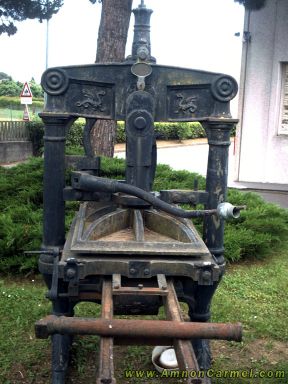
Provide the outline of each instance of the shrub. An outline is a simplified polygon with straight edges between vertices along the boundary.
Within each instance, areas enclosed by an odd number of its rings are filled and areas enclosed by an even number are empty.
[[[38,156],[42,155],[43,151],[43,145],[44,145],[43,141],[44,131],[44,127],[43,123],[40,118],[36,118],[31,121],[26,123],[28,128],[29,136],[30,141],[31,139],[33,151],[33,156]]]
[[[282,242],[287,240],[288,230],[288,210],[283,209],[276,205],[264,201],[262,197],[252,192],[242,192],[231,189],[228,193],[228,201],[235,205],[247,205],[247,210],[242,212],[240,218],[234,221],[229,221],[226,223],[225,238],[226,257],[231,261],[241,260],[241,258],[254,257],[260,259],[266,256],[272,248],[276,248]]]
[[[84,119],[79,119],[75,121],[69,130],[66,140],[66,144],[69,148],[71,146],[74,147],[79,146],[83,146],[83,132],[85,123]]]
[[[179,123],[168,122],[162,123],[164,122],[157,123],[156,121],[155,126],[155,133],[156,139],[161,140],[180,140],[191,139],[195,138],[206,137],[205,131],[199,122]],[[117,143],[122,143],[126,141],[125,129],[125,125],[123,121],[118,121],[117,125],[117,129],[116,138]]]
[[[161,140],[180,140],[191,139],[195,138],[206,137],[205,131],[199,122],[193,122],[191,123],[155,123],[155,133],[156,139]],[[85,122],[84,119],[79,119],[73,124],[68,133],[67,138],[67,146],[81,146],[83,143],[83,131]],[[116,143],[123,143],[126,141],[125,126],[124,121],[117,121]]]
[[[42,228],[42,190],[43,168],[43,160],[34,158],[26,164],[22,164],[16,167],[9,169],[0,167],[0,196],[1,194],[0,207],[0,270],[8,272],[10,270],[23,270],[32,268],[36,269],[37,261],[35,256],[23,255],[24,250],[31,250],[40,249]]]
[[[205,130],[199,122],[181,123],[164,123],[155,123],[155,136],[157,140],[181,140],[179,141],[190,139],[201,138],[206,137]],[[68,148],[71,147],[75,148],[79,146],[83,146],[83,133],[85,122],[84,118],[76,120],[68,131],[66,142]],[[39,137],[43,136],[44,129],[44,125],[41,119],[36,118],[28,125],[31,130],[31,135],[33,136]],[[118,121],[117,125],[116,140],[117,143],[122,143],[126,142],[125,125],[123,121]],[[70,153],[71,149],[67,149]],[[38,145],[39,141],[37,141]]]
[[[8,108],[19,109],[23,109],[23,106],[20,101],[20,97],[18,96],[19,97],[0,96],[0,108]],[[43,109],[44,103],[44,102],[43,98],[33,98],[33,101],[32,108],[34,107],[38,109]]]

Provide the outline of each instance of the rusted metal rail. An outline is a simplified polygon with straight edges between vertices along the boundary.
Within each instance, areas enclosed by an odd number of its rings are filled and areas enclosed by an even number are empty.
[[[73,318],[62,316],[50,315],[38,321],[35,326],[36,336],[39,338],[46,338],[50,335],[57,333],[64,334],[97,335],[109,337],[129,337],[133,336],[138,337],[155,337],[162,338],[164,341],[168,338],[190,339],[194,338],[209,339],[213,339],[241,341],[242,333],[242,328],[240,323],[233,324],[231,323],[204,323],[157,320],[138,320],[116,319],[110,320],[104,319],[82,318]]]
[[[101,337],[100,342],[99,365],[98,376],[96,384],[104,384],[102,383],[117,384],[114,376],[114,366],[113,341],[113,337]],[[113,318],[113,306],[112,287],[112,283],[106,278],[103,283],[102,296],[102,318],[111,321]]]
[[[174,339],[173,342],[177,358],[179,369],[183,371],[189,371],[191,370],[198,371],[199,369],[198,363],[190,340],[180,339]],[[181,311],[177,297],[172,280],[168,280],[168,295],[164,299],[164,306],[167,318],[172,321],[177,323],[183,322]],[[190,377],[190,382],[194,382],[191,379]]]

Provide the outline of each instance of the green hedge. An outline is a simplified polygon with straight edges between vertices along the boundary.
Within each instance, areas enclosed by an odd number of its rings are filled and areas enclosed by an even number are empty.
[[[42,155],[44,142],[43,143],[44,130],[44,126],[41,120],[42,119],[37,118],[27,123],[26,123],[28,128],[29,136],[30,139],[32,143],[33,150],[33,154],[34,156],[38,156]]]
[[[180,141],[190,139],[201,138],[206,137],[205,130],[199,122],[175,123],[164,123],[155,123],[155,135],[157,140],[178,140]],[[71,127],[68,133],[66,142],[67,150],[70,154],[70,148],[71,146],[74,152],[77,147],[83,147],[83,132],[85,121],[84,119],[78,119]],[[35,149],[34,153],[41,153],[41,143],[43,144],[44,125],[41,119],[37,117],[32,122],[28,123],[28,126],[31,131],[30,133],[32,142],[36,149]],[[116,143],[123,143],[126,141],[125,126],[123,121],[118,121],[117,126]],[[235,133],[235,127],[232,132],[233,136]]]
[[[161,140],[181,140],[197,138],[201,138],[206,136],[205,131],[199,122],[192,122],[190,123],[155,123],[155,131],[156,139]],[[84,119],[79,119],[73,124],[68,133],[66,143],[68,147],[75,147],[83,145],[83,130],[85,122]],[[43,136],[44,128],[43,122],[38,118],[37,118],[27,125],[33,131],[33,135],[39,137]],[[116,143],[123,143],[126,141],[125,128],[124,122],[117,122],[117,128]],[[38,130],[40,132],[35,132]]]
[[[205,137],[205,132],[200,123],[196,122],[190,123],[155,123],[155,131],[156,139],[161,140],[180,140]],[[67,153],[70,153],[72,147],[72,152],[79,151],[83,144],[83,130],[85,122],[84,119],[79,119],[73,124],[68,133],[66,143]],[[27,124],[30,134],[30,138],[33,144],[33,154],[37,156],[43,152],[43,145],[44,125],[41,119],[37,117]],[[117,130],[116,143],[124,143],[126,139],[124,122],[117,122]]]
[[[155,135],[157,140],[185,140],[198,138],[202,138],[206,137],[205,130],[199,122],[180,122],[176,123],[170,122],[155,122]],[[67,142],[68,146],[71,145],[73,146],[82,145],[83,128],[85,123],[83,118],[75,122],[72,126],[68,134]],[[126,141],[125,126],[124,121],[117,121],[116,143],[123,143]],[[232,131],[232,135],[235,136],[235,126]]]
[[[158,140],[182,140],[206,137],[206,133],[202,126],[199,122],[177,123],[167,122],[163,123],[159,123],[155,122],[155,135]],[[126,141],[125,126],[123,121],[119,121],[117,124],[117,131],[116,140],[118,143],[122,143]]]
[[[27,163],[8,169],[0,167],[0,272],[24,271],[32,268],[37,269],[37,256],[23,255],[24,250],[37,250],[41,247],[42,225],[42,194],[43,160],[39,158],[35,158]],[[240,219],[226,222],[225,239],[226,258],[230,261],[236,261],[242,258],[262,258],[268,255],[271,250],[275,251],[288,236],[288,211],[271,204],[265,203],[262,198],[253,193],[245,193],[235,190],[229,190],[228,199],[232,204],[247,205],[248,209],[242,212]],[[200,190],[205,187],[205,179],[198,175],[185,171],[172,171],[168,165],[158,165],[154,185],[155,190],[171,188],[184,189],[194,188],[194,178],[198,178]],[[124,175],[125,162],[121,159],[108,159],[104,158],[102,162],[102,175],[110,178],[123,179]],[[68,229],[79,203],[72,203],[67,204],[66,228]],[[198,223],[200,229],[202,225]]]
[[[23,109],[23,106],[20,101],[20,97],[14,97],[4,96],[0,96],[0,108],[6,108],[19,109]],[[44,103],[44,102],[43,98],[37,99],[39,98],[33,98],[33,104],[30,106],[39,109],[43,109]]]

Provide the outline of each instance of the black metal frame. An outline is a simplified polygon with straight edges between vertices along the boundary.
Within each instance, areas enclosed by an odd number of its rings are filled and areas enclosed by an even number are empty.
[[[44,149],[44,221],[42,252],[39,259],[39,267],[49,288],[48,296],[53,302],[53,314],[57,316],[73,316],[73,308],[78,301],[87,300],[101,302],[102,283],[105,276],[117,273],[131,281],[136,278],[151,280],[160,273],[174,278],[174,283],[178,299],[188,302],[191,321],[204,322],[209,321],[211,300],[225,269],[223,240],[224,232],[224,219],[214,214],[219,204],[225,202],[227,189],[228,155],[231,131],[237,121],[230,117],[229,102],[237,94],[237,83],[231,76],[215,73],[172,67],[157,66],[150,52],[149,22],[151,13],[142,3],[134,12],[136,20],[132,54],[124,64],[99,64],[48,69],[42,76],[42,85],[48,97],[45,109],[40,115],[45,124]],[[209,150],[206,185],[206,191],[162,191],[158,197],[160,202],[177,203],[192,201],[194,205],[204,202],[206,210],[212,212],[204,215],[203,236],[207,252],[199,252],[198,258],[182,251],[184,257],[159,257],[152,253],[140,254],[128,252],[121,255],[109,254],[109,249],[104,252],[96,251],[92,259],[81,251],[72,253],[71,247],[75,221],[65,241],[65,200],[97,201],[104,213],[121,206],[133,210],[151,209],[151,204],[143,200],[117,195],[113,189],[115,184],[107,186],[104,179],[98,179],[98,189],[87,185],[88,178],[99,174],[100,160],[93,155],[89,141],[89,135],[92,125],[98,119],[126,120],[127,145],[126,150],[126,185],[136,187],[151,195],[156,163],[156,151],[153,121],[200,121],[205,129],[208,138]],[[65,140],[70,126],[80,116],[87,119],[84,135],[85,157],[72,159],[79,169],[72,178],[72,186],[65,187]],[[53,352],[53,384],[64,383],[68,360],[68,351],[72,336],[56,334],[52,336]],[[193,345],[200,369],[208,369],[210,365],[209,348],[205,340],[195,339]],[[158,298],[147,297],[142,300],[142,312],[156,314],[161,303]],[[118,299],[118,313],[128,313],[133,305],[133,299],[129,307]],[[182,220],[175,219],[178,226]],[[87,286],[87,275],[90,280]]]

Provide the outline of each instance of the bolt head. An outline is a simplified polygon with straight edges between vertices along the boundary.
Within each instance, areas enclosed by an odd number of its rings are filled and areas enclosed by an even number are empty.
[[[211,277],[211,272],[206,270],[207,271],[204,271],[202,275],[202,279],[205,281],[209,281],[210,280],[212,276]]]
[[[140,130],[144,129],[146,127],[147,123],[146,119],[144,117],[140,116],[136,118],[135,117],[134,123],[135,127]]]
[[[67,268],[66,275],[69,279],[70,279],[74,277],[75,277],[76,273],[75,269],[69,268],[68,270]]]

